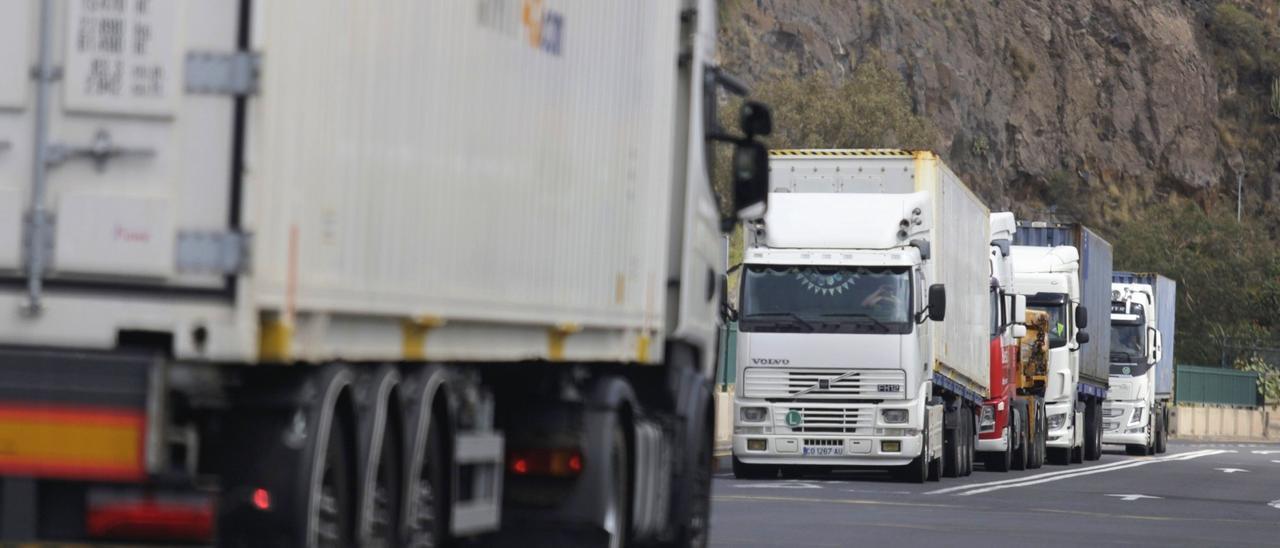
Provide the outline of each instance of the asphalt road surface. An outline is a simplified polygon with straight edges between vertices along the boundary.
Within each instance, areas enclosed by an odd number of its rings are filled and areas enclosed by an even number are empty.
[[[1205,444],[1170,442],[1168,453],[1154,457],[1128,457],[1119,446],[1106,446],[1101,461],[1005,473],[985,472],[979,463],[970,477],[918,484],[901,483],[882,472],[864,471],[814,475],[792,480],[736,480],[724,465],[713,482],[712,546],[778,546],[801,547],[868,546],[1065,546],[1091,548],[1101,546],[1280,546],[1280,444]]]

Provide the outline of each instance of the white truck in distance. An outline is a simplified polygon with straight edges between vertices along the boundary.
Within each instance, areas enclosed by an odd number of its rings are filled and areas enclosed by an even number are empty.
[[[1124,272],[1115,272],[1113,276],[1111,312],[1110,389],[1103,408],[1103,442],[1109,444],[1124,444],[1128,453],[1136,455],[1149,455],[1165,452],[1168,432],[1168,399],[1172,395],[1174,322],[1176,303],[1176,282],[1162,275]]]
[[[748,226],[741,287],[737,365],[738,390],[734,401],[733,467],[736,476],[755,478],[792,474],[809,467],[890,467],[905,479],[918,482],[971,472],[976,442],[975,412],[988,393],[989,325],[989,211],[937,157],[930,153],[895,150],[797,150],[771,152],[771,202],[763,223]]]

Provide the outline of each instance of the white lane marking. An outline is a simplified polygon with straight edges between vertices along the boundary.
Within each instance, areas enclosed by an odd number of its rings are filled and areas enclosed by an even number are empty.
[[[923,494],[943,494],[951,492],[965,490],[977,487],[1015,483],[1025,481],[1032,478],[1053,477],[1064,475],[1077,473],[1086,470],[1102,469],[1125,465],[1134,462],[1133,458],[1109,463],[1080,468],[1070,469],[1043,473],[1036,475],[976,484],[969,484],[950,487],[927,492]],[[1210,450],[1202,450],[1197,452],[1204,452]]]
[[[1225,452],[1220,450],[1207,450],[1197,452],[1185,453],[1171,456],[1127,461],[1122,465],[1105,468],[1096,467],[1083,469],[1074,473],[1052,477],[1034,476],[1027,478],[1020,482],[982,487],[958,493],[959,496],[967,496],[1015,487],[1023,487],[1067,479],[1147,465],[1160,462],[1189,460],[1206,456],[1221,454]]]
[[[1278,499],[1269,503],[1268,502],[1268,506],[1278,509],[1280,509],[1280,499]]]
[[[1280,464],[1280,460],[1271,460],[1272,463],[1275,463]]]
[[[784,489],[821,489],[821,486],[812,483],[798,482],[772,482],[768,483],[738,483],[733,486],[740,488],[761,488]]]
[[[1254,450],[1250,453],[1254,454],[1263,455],[1280,454],[1280,450]]]
[[[1164,497],[1152,496],[1140,494],[1108,494],[1104,496],[1113,497],[1117,497],[1124,501],[1134,501],[1142,499],[1160,499]]]
[[[1223,472],[1229,474],[1240,472],[1250,472],[1246,469],[1232,468],[1215,468],[1215,470]]]

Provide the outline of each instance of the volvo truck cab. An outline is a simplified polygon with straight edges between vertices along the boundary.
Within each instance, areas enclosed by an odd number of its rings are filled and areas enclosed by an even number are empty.
[[[1109,395],[1104,404],[1103,443],[1123,444],[1130,454],[1145,455],[1157,453],[1162,449],[1165,427],[1163,402],[1158,401],[1156,385],[1157,365],[1163,357],[1163,342],[1160,328],[1157,324],[1155,293],[1152,285],[1143,283],[1113,283],[1112,288],[1111,324],[1112,332],[1110,359]]]

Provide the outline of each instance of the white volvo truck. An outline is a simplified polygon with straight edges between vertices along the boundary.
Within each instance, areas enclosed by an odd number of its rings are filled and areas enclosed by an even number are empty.
[[[1107,391],[1109,321],[1100,321],[1089,330],[1089,311],[1109,310],[1112,257],[1110,244],[1082,225],[1039,222],[1019,222],[1013,249],[1016,293],[1026,297],[1028,309],[1044,311],[1050,315],[1048,376],[1044,389],[1044,403],[1048,429],[1046,446],[1048,461],[1062,465],[1101,458],[1101,406]]]
[[[1169,410],[1167,405],[1172,394],[1173,370],[1173,354],[1176,306],[1176,282],[1160,274],[1115,272],[1113,276],[1111,310],[1110,388],[1103,409],[1103,442],[1109,444],[1124,444],[1129,454],[1147,455],[1165,452],[1167,442]]]
[[[632,540],[681,545],[706,544],[714,421],[709,388],[720,299],[721,215],[708,176],[710,143],[735,141],[736,209],[758,206],[767,191],[767,154],[749,132],[768,133],[768,112],[749,102],[742,121],[748,135],[728,135],[713,125],[717,87],[742,88],[715,68],[715,2],[521,2],[513,0],[95,0],[5,0],[0,8],[0,543],[34,540],[271,546],[436,546],[453,537],[495,532],[499,544],[622,545]]]
[[[733,444],[733,469],[737,477],[757,478],[842,467],[889,467],[906,479],[919,482],[942,475],[965,475],[972,469],[977,433],[974,415],[988,393],[990,328],[989,211],[933,153],[896,150],[792,150],[771,152],[771,204],[763,222],[748,227],[741,286]]]

